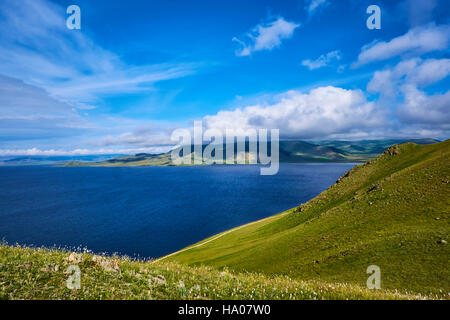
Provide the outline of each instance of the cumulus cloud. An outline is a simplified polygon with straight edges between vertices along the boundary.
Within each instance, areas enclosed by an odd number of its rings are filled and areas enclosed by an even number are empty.
[[[445,131],[450,129],[450,115],[448,111],[450,107],[450,90],[444,93],[428,94],[424,91],[426,87],[437,83],[450,75],[450,59],[429,59],[423,60],[419,58],[415,58],[400,62],[395,67],[376,72],[367,87],[369,92],[378,93],[388,102],[394,105],[400,105],[397,109],[397,115],[399,120],[408,124],[419,125],[425,125],[424,129],[426,128],[439,129]]]
[[[403,87],[404,101],[398,110],[399,118],[406,123],[415,125],[420,124],[427,126],[423,128],[439,129],[448,131],[450,128],[450,90],[442,94],[429,95],[412,85]]]
[[[231,40],[237,42],[241,47],[235,52],[237,56],[250,56],[254,51],[270,50],[281,45],[282,40],[290,38],[294,32],[300,25],[299,23],[290,22],[281,17],[271,22],[263,24],[259,24],[246,34],[243,40],[235,37]]]
[[[363,47],[356,63],[353,64],[353,67],[358,67],[362,65],[377,61],[385,60],[404,54],[416,54],[418,55],[433,51],[442,50],[448,48],[450,36],[450,25],[445,25],[437,26],[433,24],[422,27],[418,27],[410,30],[405,34],[388,41],[374,42]]]
[[[332,51],[326,54],[322,54],[321,56],[314,60],[308,60],[310,59],[303,60],[301,64],[306,67],[312,70],[327,66],[328,65],[334,60],[340,60],[341,58],[341,52],[337,50],[336,51]]]
[[[423,88],[427,86],[435,83],[447,77],[450,73],[450,59],[429,59],[423,60],[419,58],[415,58],[403,61],[402,61],[392,68],[388,68],[384,70],[375,72],[373,77],[366,88],[371,92],[383,94],[381,95],[392,96],[398,94],[398,88],[405,85],[412,85]]]
[[[280,128],[280,135],[285,138],[294,137],[302,139],[315,138],[324,138],[342,134],[352,135],[358,132],[365,131],[384,125],[386,120],[383,112],[373,102],[367,101],[361,90],[348,90],[329,86],[314,89],[307,93],[296,91],[289,91],[279,96],[279,101],[270,105],[255,105],[228,111],[221,111],[215,115],[205,117],[204,122],[207,128],[212,128],[224,131],[227,129],[236,132],[240,130],[263,128],[272,129]]]

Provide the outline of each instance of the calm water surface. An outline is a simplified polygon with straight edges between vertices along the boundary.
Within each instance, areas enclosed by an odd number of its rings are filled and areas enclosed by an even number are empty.
[[[157,257],[177,250],[224,230],[278,213],[311,199],[329,186],[355,164],[281,164],[279,173],[274,176],[260,176],[258,166],[147,167],[127,168],[69,168],[47,167],[0,167],[0,237],[11,243],[40,246],[86,247],[96,252],[116,253],[144,257]]]

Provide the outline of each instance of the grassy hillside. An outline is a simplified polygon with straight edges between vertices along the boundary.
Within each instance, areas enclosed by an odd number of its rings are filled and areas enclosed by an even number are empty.
[[[302,280],[319,279],[330,283],[345,282],[363,286],[367,279],[366,268],[370,265],[378,265],[381,269],[382,288],[405,290],[416,292],[448,295],[450,289],[449,248],[450,180],[450,140],[429,146],[410,143],[392,147],[377,158],[356,167],[342,177],[326,191],[307,203],[283,213],[211,238],[164,259],[188,265],[207,265],[219,268],[227,267],[236,271],[260,272],[269,275],[283,275]]]
[[[329,284],[318,281],[300,281],[281,276],[271,277],[253,273],[232,273],[228,271],[218,271],[208,267],[189,267],[167,262],[145,262],[133,261],[127,258],[95,256],[87,253],[72,253],[61,250],[33,249],[18,247],[12,247],[0,244],[0,299],[178,299],[327,299],[429,299],[438,297],[406,294],[384,290],[375,291],[348,284]],[[68,289],[66,283],[69,275],[66,271],[69,265],[76,265],[80,268],[81,276],[80,288],[75,290]]]

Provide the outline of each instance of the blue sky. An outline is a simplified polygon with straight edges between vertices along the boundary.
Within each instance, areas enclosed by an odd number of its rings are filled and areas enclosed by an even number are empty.
[[[172,144],[170,136],[174,128],[191,128],[193,120],[202,119],[205,127],[218,129],[279,128],[281,137],[312,140],[331,139],[421,138],[448,138],[450,118],[449,72],[450,4],[446,1],[428,0],[376,1],[352,0],[218,1],[136,1],[97,1],[3,0],[0,9],[0,26],[3,31],[0,36],[0,155],[122,153],[162,151]],[[81,30],[66,29],[66,7],[76,3],[81,9]],[[376,3],[381,9],[381,30],[368,30],[366,7]]]

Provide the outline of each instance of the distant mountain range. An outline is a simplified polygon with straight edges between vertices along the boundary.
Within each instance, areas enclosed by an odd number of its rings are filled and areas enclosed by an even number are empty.
[[[312,142],[289,140],[280,141],[279,148],[279,161],[282,163],[306,163],[329,162],[364,162],[375,157],[391,146],[408,142],[413,142],[417,144],[432,144],[440,141],[433,139],[404,139],[402,140],[373,140],[351,141],[326,141]],[[174,165],[171,159],[171,152],[160,154],[149,154],[143,153],[132,155],[122,156],[100,161],[68,161],[63,164],[65,166],[105,166],[109,167],[122,166],[170,166]],[[191,146],[191,157],[193,154],[194,147]],[[246,149],[248,159],[248,143]],[[203,149],[207,146],[203,146]]]

